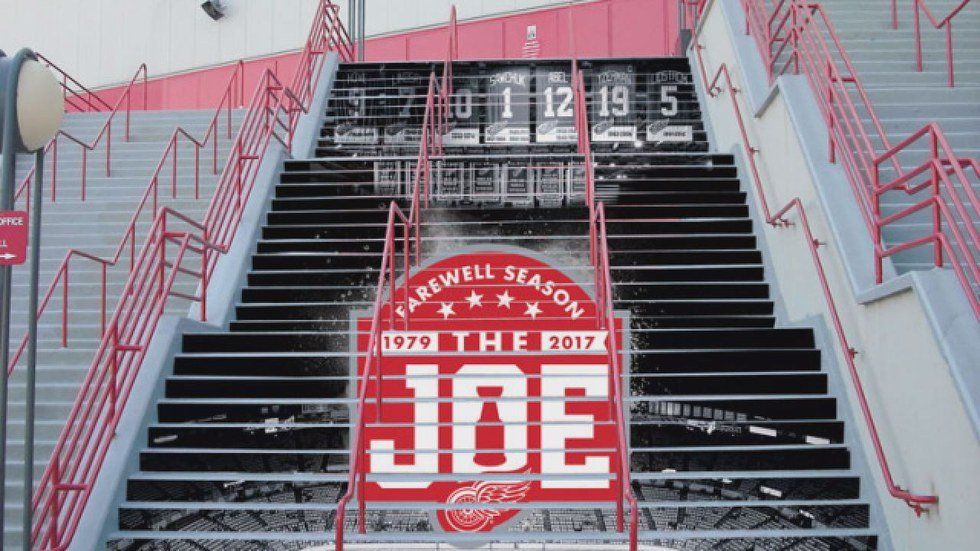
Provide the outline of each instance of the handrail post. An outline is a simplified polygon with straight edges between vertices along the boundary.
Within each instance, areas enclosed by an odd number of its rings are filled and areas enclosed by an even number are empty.
[[[614,465],[614,469],[617,473],[616,510],[616,531],[620,533],[624,532],[624,486],[627,482],[625,475],[625,467],[622,463],[621,454],[615,454]],[[613,338],[614,328],[610,328],[610,338]],[[612,370],[612,364],[610,364],[610,370]]]
[[[106,166],[106,178],[111,177],[111,154],[112,132],[112,120],[110,119],[107,123],[107,129],[106,154],[105,158]]]
[[[921,39],[920,11],[920,0],[913,0],[913,23],[916,57],[916,67],[919,72],[923,72],[923,59]]]
[[[365,495],[366,475],[368,457],[366,445],[361,443],[358,451],[360,459],[359,463],[358,474],[359,478],[357,491],[358,507],[358,529],[359,533],[364,534],[367,532],[366,528],[366,499]]]
[[[108,416],[112,423],[115,423],[117,412],[117,395],[118,389],[117,385],[118,359],[119,344],[118,339],[118,327],[115,323],[110,330],[110,340],[108,348],[108,352],[110,356],[109,367],[109,412]]]
[[[63,348],[67,348],[68,332],[68,314],[69,292],[69,261],[64,264],[63,271],[63,277],[62,281],[63,285],[62,290],[62,340],[61,344]]]
[[[953,53],[952,19],[946,20],[946,36],[947,58],[948,82],[949,87],[954,87],[955,83],[954,81],[955,77],[954,75],[955,71]]]
[[[107,277],[107,265],[104,261],[101,265],[101,296],[100,337],[104,335],[106,330],[107,316],[107,284],[108,286]]]
[[[942,267],[944,262],[943,258],[942,241],[942,233],[943,235],[941,204],[942,200],[941,192],[939,184],[940,180],[940,170],[943,170],[939,157],[938,137],[935,130],[930,130],[930,152],[932,160],[930,189],[933,195],[933,215],[934,249],[933,259],[935,267]]]
[[[836,81],[833,61],[827,60],[827,93],[828,113],[827,121],[828,127],[828,146],[829,162],[836,165],[836,149],[837,149],[835,136],[836,128],[836,114],[834,108],[835,103],[834,84]]]
[[[200,286],[201,290],[200,303],[200,322],[207,322],[207,300],[209,281],[208,268],[209,270],[209,258],[210,246],[209,229],[205,226],[202,230],[203,241],[202,245],[201,260],[200,277],[201,281]]]
[[[49,496],[51,513],[49,520],[50,545],[56,549],[61,547],[60,541],[61,536],[58,524],[60,519],[61,511],[61,505],[59,501],[62,483],[59,452],[57,449],[50,463],[53,483],[50,498]],[[26,533],[24,537],[30,537]]]
[[[410,274],[410,246],[411,240],[410,229],[410,225],[406,224],[404,228],[403,237],[403,298],[404,330],[409,330],[409,296],[410,288],[409,284]],[[392,308],[394,311],[394,302],[392,302]],[[416,213],[416,224],[418,215]],[[392,329],[395,327],[393,322]]]
[[[131,101],[132,95],[128,90],[126,93],[126,100],[127,104],[126,109],[125,136],[125,141],[128,142],[130,141],[130,133],[131,111]]]
[[[57,183],[58,149],[58,134],[53,141],[52,150],[52,170],[51,193],[51,200],[53,204],[57,201]],[[38,197],[37,200],[43,200],[43,192],[42,197]]]

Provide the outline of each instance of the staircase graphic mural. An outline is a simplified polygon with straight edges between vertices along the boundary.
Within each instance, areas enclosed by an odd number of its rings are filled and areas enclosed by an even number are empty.
[[[113,549],[305,549],[340,544],[356,547],[542,545],[549,549],[648,546],[677,549],[874,549],[878,543],[869,504],[811,329],[780,328],[734,158],[710,150],[686,59],[567,62],[455,62],[446,126],[432,130],[449,138],[431,158],[415,155],[429,134],[430,88],[438,64],[342,64],[328,106],[315,158],[286,160],[228,332],[186,335],[162,398],[119,509],[119,528],[108,540]],[[561,89],[575,87],[571,117],[562,121]],[[583,134],[592,151],[585,159],[578,151]],[[503,83],[528,87],[504,93]]]

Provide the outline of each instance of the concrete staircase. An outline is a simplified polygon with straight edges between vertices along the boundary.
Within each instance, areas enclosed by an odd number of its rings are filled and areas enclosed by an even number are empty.
[[[831,18],[866,88],[872,103],[892,144],[897,144],[928,123],[934,121],[940,124],[956,153],[961,158],[980,158],[980,4],[970,3],[953,21],[953,32],[956,87],[948,87],[947,76],[945,30],[935,30],[923,15],[922,27],[924,72],[916,71],[912,2],[899,2],[899,30],[894,30],[891,25],[889,0],[822,0],[822,4]],[[929,232],[929,213],[921,212],[887,228],[884,239],[893,244],[910,240]],[[901,273],[911,270],[931,268],[931,247],[921,247],[895,255],[895,267]],[[928,140],[922,140],[899,159],[904,169],[920,164],[928,151]],[[901,193],[885,197],[883,212],[887,215],[896,212],[918,200]],[[945,17],[961,0],[928,0],[927,5],[937,18]],[[866,113],[862,113],[866,129],[874,137],[879,153],[883,148]],[[882,169],[882,179],[895,177],[894,167],[888,166]],[[973,178],[973,189],[980,193],[980,179]]]
[[[859,451],[854,450],[811,329],[779,327],[749,212],[732,155],[710,154],[687,65],[682,59],[632,62],[649,98],[666,70],[687,74],[675,90],[680,108],[674,119],[694,122],[693,139],[682,152],[671,145],[596,146],[597,197],[606,203],[615,309],[630,312],[629,373],[625,387],[632,487],[639,501],[642,549],[788,549],[865,551],[878,548],[879,531],[864,482]],[[387,208],[392,199],[406,206],[405,188],[377,175],[391,164],[412,163],[415,155],[385,153],[380,145],[336,148],[336,127],[346,121],[332,101],[316,158],[286,161],[228,331],[185,334],[146,433],[139,436],[138,470],[128,474],[108,550],[332,549],[337,500],[347,488],[351,423],[369,410],[357,411],[351,314],[371,307],[381,260]],[[587,241],[588,211],[574,186],[531,189],[528,179],[487,178],[472,185],[435,176],[432,206],[423,213],[424,258],[440,257],[473,245],[488,258],[511,246],[550,256],[587,289],[593,284]],[[433,500],[368,501],[367,534],[358,534],[350,508],[345,523],[349,549],[447,549],[446,543],[484,548],[569,550],[625,549],[625,535],[614,531],[614,512],[607,501],[522,502],[522,521],[487,534],[441,533],[429,513],[445,505]],[[577,162],[574,146],[526,144],[449,150],[440,161],[465,173],[496,166],[521,167]],[[400,84],[416,73],[414,95],[397,93],[384,79],[349,79],[358,70],[390,76],[390,66],[360,64],[341,68],[333,98],[347,98],[344,82],[372,82],[367,95],[384,114],[419,104],[429,65],[398,65]],[[368,481],[446,480],[458,473],[406,474],[378,468]],[[489,76],[485,65],[457,63],[455,89]],[[436,448],[444,457],[467,451],[444,448],[438,439],[398,448],[407,456]],[[368,430],[393,429],[396,416],[379,415]],[[602,61],[582,64],[587,80],[604,69]],[[359,124],[394,125],[395,114]],[[593,112],[600,95],[594,86],[588,96]],[[531,480],[529,473],[508,473],[507,479]],[[448,415],[438,427],[453,428]]]
[[[213,110],[140,112],[132,115],[130,141],[125,141],[124,116],[113,122],[111,177],[105,176],[105,147],[100,144],[87,158],[87,200],[80,201],[82,148],[64,139],[59,145],[57,202],[50,201],[51,155],[46,161],[45,178],[47,182],[43,211],[40,288],[42,296],[56,276],[67,251],[74,248],[105,258],[112,258],[177,125],[202,139],[214,114]],[[69,325],[68,347],[61,347],[62,288],[55,293],[40,321],[36,411],[35,484],[42,474],[101,339],[101,269],[99,264],[75,257],[70,270]],[[8,438],[6,457],[4,549],[21,545],[25,398],[25,353],[9,381]],[[219,177],[211,173],[211,151],[201,152],[200,199],[194,199],[194,150],[185,144],[178,149],[178,199],[170,198],[171,164],[167,164],[161,181],[160,206],[170,206],[199,220],[203,216]],[[11,346],[13,355],[27,330],[28,294],[28,266],[15,268],[13,281]],[[67,114],[62,129],[81,140],[91,141],[104,125],[107,113]],[[129,251],[127,247],[118,266],[108,271],[107,317],[111,315],[118,296],[128,277]],[[137,225],[137,253],[153,218],[152,206],[148,204]],[[233,140],[227,138],[226,127],[222,127],[218,155],[219,173],[225,162]],[[17,164],[18,185],[33,165],[33,157],[20,156]],[[186,313],[188,303],[172,299],[167,306],[169,312]],[[233,134],[245,113],[241,110],[232,115]],[[25,208],[22,199],[17,208]]]

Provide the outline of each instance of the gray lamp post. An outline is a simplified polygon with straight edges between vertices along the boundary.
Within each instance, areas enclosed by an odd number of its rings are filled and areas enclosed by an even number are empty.
[[[0,49],[0,148],[2,152],[2,168],[0,172],[0,211],[9,211],[14,209],[16,153],[34,153],[36,171],[33,180],[33,197],[31,220],[30,289],[28,310],[29,324],[29,347],[25,396],[26,401],[24,455],[23,528],[23,549],[31,549],[33,485],[34,413],[35,403],[38,286],[44,147],[56,134],[60,127],[64,111],[64,97],[59,83],[49,70],[37,61],[35,54],[29,49],[22,49],[12,57],[7,57]],[[0,457],[6,457],[6,444],[8,372],[10,345],[10,308],[12,266],[0,266]],[[0,503],[5,503],[5,465],[0,470]],[[4,548],[3,543],[3,515],[0,515],[0,548]]]

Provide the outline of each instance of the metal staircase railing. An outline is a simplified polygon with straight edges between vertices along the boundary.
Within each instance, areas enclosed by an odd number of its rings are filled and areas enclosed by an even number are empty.
[[[419,266],[421,259],[421,224],[422,208],[429,205],[431,178],[430,156],[441,151],[442,128],[449,109],[444,103],[450,97],[439,89],[434,71],[429,79],[419,150],[413,179],[410,208],[408,215],[393,200],[390,204],[383,253],[365,356],[358,383],[358,421],[352,432],[347,489],[338,502],[337,513],[334,522],[336,551],[344,551],[344,529],[347,506],[356,494],[358,501],[357,526],[360,534],[366,533],[366,502],[365,495],[367,450],[364,435],[367,420],[364,414],[368,387],[373,378],[377,394],[374,399],[376,420],[380,418],[382,407],[382,387],[383,377],[381,361],[382,308],[387,302],[389,311],[388,328],[394,328],[396,323],[396,264],[398,260],[397,244],[399,224],[402,229],[403,248],[402,253],[403,270],[404,330],[409,328],[408,288],[412,265]],[[446,72],[451,71],[451,60],[447,60],[441,81],[446,83]],[[387,288],[388,292],[387,301],[383,297]]]
[[[169,168],[170,176],[171,199],[178,199],[178,153],[181,137],[193,146],[195,158],[194,169],[194,199],[200,199],[200,153],[211,144],[212,148],[212,171],[217,174],[218,145],[222,112],[227,112],[227,130],[228,140],[232,138],[231,112],[235,102],[233,97],[244,76],[244,66],[240,61],[223,93],[204,137],[199,140],[181,127],[175,129],[153,173],[149,179],[139,202],[111,257],[101,257],[73,247],[67,251],[39,305],[37,316],[42,317],[60,285],[61,289],[61,347],[68,347],[69,329],[69,303],[72,266],[75,259],[95,263],[101,272],[100,309],[100,336],[104,335],[107,326],[108,312],[108,270],[117,265],[128,251],[129,262],[127,276],[135,267],[137,242],[142,240],[138,234],[139,223],[147,212],[155,216],[158,210],[159,195],[164,172]],[[25,332],[11,360],[8,370],[12,372],[25,351],[28,343],[28,334]],[[85,199],[84,167],[83,163],[82,198]],[[29,183],[33,174],[33,170],[24,182]],[[57,152],[57,140],[52,140],[53,147]],[[28,190],[27,201],[29,207],[30,197]]]
[[[579,152],[583,155],[586,199],[589,215],[589,244],[590,258],[594,271],[596,313],[598,329],[608,334],[609,374],[609,383],[612,413],[616,425],[617,441],[615,468],[617,472],[616,527],[618,532],[624,532],[624,499],[629,505],[629,550],[634,551],[638,549],[639,510],[637,500],[631,485],[631,473],[628,443],[626,434],[627,426],[624,416],[623,372],[619,347],[619,335],[615,317],[604,203],[596,201],[594,167],[589,127],[584,77],[573,59],[572,74],[575,106],[574,110]]]
[[[438,80],[434,72],[430,73],[418,152],[412,186],[410,209],[407,216],[394,200],[390,204],[381,263],[365,357],[358,382],[357,423],[353,430],[351,439],[347,489],[338,502],[334,525],[336,551],[343,551],[347,506],[356,494],[358,509],[357,523],[359,534],[367,533],[365,492],[367,452],[364,434],[367,420],[364,414],[368,388],[373,376],[376,392],[374,400],[376,421],[380,418],[382,407],[382,356],[381,347],[383,296],[388,289],[389,327],[393,329],[396,323],[396,295],[397,229],[401,225],[403,245],[402,256],[403,267],[404,329],[408,331],[410,314],[408,306],[409,286],[412,265],[419,266],[421,261],[421,219],[423,206],[428,206],[431,193],[431,174],[430,157],[442,153],[442,139],[450,112],[450,100],[452,96],[452,62],[458,54],[458,41],[455,6],[452,6],[448,28],[447,53],[441,76]]]
[[[153,337],[154,330],[171,295],[200,303],[203,319],[209,282],[220,254],[230,247],[252,190],[264,153],[273,138],[289,148],[299,115],[310,107],[300,98],[311,98],[327,52],[336,51],[347,61],[351,46],[342,29],[337,8],[330,0],[322,0],[302,58],[310,61],[300,64],[294,82],[299,88],[298,96],[268,69],[263,73],[204,220],[200,222],[171,209],[161,207],[134,264],[103,338],[40,482],[33,503],[35,523],[30,533],[34,547],[49,550],[66,550],[76,532],[132,388]],[[196,295],[174,292],[174,283],[183,275],[199,282]],[[187,254],[199,254],[199,270],[184,265]],[[168,252],[168,243],[178,247]],[[183,227],[174,231],[173,223]]]
[[[112,143],[112,125],[117,115],[123,110],[125,111],[125,141],[129,141],[132,106],[132,96],[135,88],[141,81],[143,96],[143,107],[145,111],[147,103],[146,88],[147,69],[145,64],[141,64],[113,107],[109,108],[110,112],[96,136],[89,143],[62,130],[45,146],[44,153],[52,159],[50,179],[51,188],[51,202],[57,201],[58,163],[58,145],[61,138],[79,146],[82,156],[80,194],[84,202],[86,195],[87,165],[88,153],[104,143],[105,147],[105,176],[109,177],[111,173]],[[23,197],[26,202],[26,210],[30,210],[30,193],[31,183],[36,169],[32,167],[16,190],[14,198],[15,204]],[[71,82],[77,82],[66,73],[46,59],[39,55],[41,59],[57,72],[63,75],[63,80],[71,78]],[[86,89],[86,94],[94,94]],[[103,100],[99,98],[100,103],[105,104]]]
[[[850,344],[818,249],[823,243],[815,238],[804,205],[799,197],[795,197],[774,213],[769,207],[768,197],[759,172],[757,158],[764,154],[750,139],[738,99],[741,90],[735,86],[727,65],[723,64],[717,69],[712,78],[708,79],[708,69],[703,57],[703,47],[699,41],[699,37],[696,32],[693,43],[705,93],[712,98],[719,98],[726,89],[731,99],[733,116],[736,120],[764,220],[768,225],[778,228],[785,228],[794,225],[786,216],[795,209],[798,213],[800,226],[814,266],[837,339],[841,354],[847,364],[850,377],[886,487],[890,495],[903,501],[919,515],[926,507],[938,503],[938,496],[912,493],[895,482],[856,363],[857,350]]]
[[[946,56],[949,87],[955,87],[955,77],[953,31],[953,20],[972,0],[962,0],[960,4],[950,11],[943,19],[939,20],[935,17],[924,0],[914,0],[913,7],[913,13],[917,71],[923,72],[923,52],[921,36],[921,19],[920,14],[924,14],[936,30],[945,29],[946,43]],[[897,10],[894,23],[897,29]]]
[[[977,175],[972,180],[962,168],[962,164],[975,162],[955,155],[938,123],[930,123],[894,147],[890,142],[860,79],[832,23],[820,4],[795,0],[780,0],[770,13],[764,3],[741,0],[747,21],[746,32],[755,38],[771,84],[776,77],[791,71],[806,76],[825,120],[829,134],[829,152],[831,163],[840,159],[874,245],[876,281],[881,284],[884,259],[898,252],[931,244],[934,248],[935,267],[951,266],[975,315],[980,319],[980,301],[974,289],[980,286],[980,270],[977,259],[977,222],[980,205],[972,189]],[[889,247],[882,238],[883,228],[927,207],[934,209],[933,223],[928,234]],[[895,215],[882,216],[879,206],[881,196],[890,191],[907,193],[927,192],[928,197]],[[898,159],[914,155],[911,146],[926,138],[931,141],[926,158],[906,174]],[[886,183],[881,181],[880,169],[886,163],[893,167],[897,176]],[[876,147],[864,125],[862,113],[869,118],[882,147]],[[857,105],[852,98],[852,92],[858,95]],[[913,181],[918,176],[923,176],[925,181]]]
[[[90,90],[69,74],[40,53],[36,53],[39,60],[55,73],[61,77],[61,85],[63,93],[63,98],[68,109],[78,112],[107,111],[113,111],[113,106],[109,104],[97,93]],[[144,72],[143,86],[144,108],[146,104],[146,77]]]

